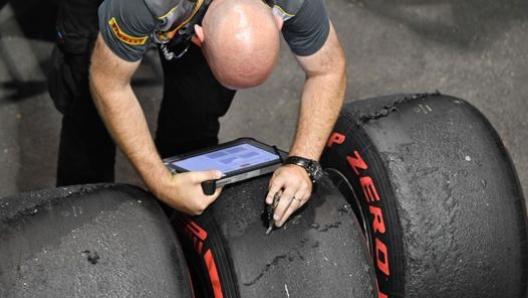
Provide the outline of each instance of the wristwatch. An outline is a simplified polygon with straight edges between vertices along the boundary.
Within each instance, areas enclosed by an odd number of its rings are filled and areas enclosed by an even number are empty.
[[[293,164],[304,168],[306,171],[313,184],[317,183],[321,178],[323,175],[323,171],[321,165],[315,160],[313,160],[305,158],[298,156],[288,156],[285,161],[284,164]]]

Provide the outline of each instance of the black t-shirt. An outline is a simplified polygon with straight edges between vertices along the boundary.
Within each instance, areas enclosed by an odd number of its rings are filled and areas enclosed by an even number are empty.
[[[171,30],[174,23],[183,23],[195,13],[196,4],[187,0],[105,0],[99,8],[99,23],[100,31],[108,47],[121,58],[128,61],[139,61],[151,43],[155,42],[154,34]],[[322,0],[266,0],[266,2],[275,13],[283,18],[284,22],[282,32],[285,39],[293,53],[300,56],[307,56],[316,52],[322,47],[328,36],[329,30],[329,21]],[[198,0],[199,4],[204,0]]]

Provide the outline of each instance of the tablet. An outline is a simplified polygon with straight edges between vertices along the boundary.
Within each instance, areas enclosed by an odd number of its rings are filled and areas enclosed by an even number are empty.
[[[205,194],[209,195],[214,193],[217,187],[245,180],[270,173],[280,166],[287,156],[287,152],[278,149],[274,146],[268,145],[251,138],[241,138],[220,145],[180,156],[171,157],[163,160],[166,167],[173,173],[179,173],[193,171],[201,171],[215,169],[222,172],[222,178],[217,180],[205,181],[202,185]]]

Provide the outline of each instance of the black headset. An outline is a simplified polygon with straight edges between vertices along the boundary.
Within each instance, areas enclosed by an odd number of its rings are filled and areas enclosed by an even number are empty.
[[[207,10],[212,0],[204,0],[200,7],[192,18],[184,25],[180,28],[172,38],[166,41],[159,41],[161,51],[163,55],[166,60],[178,59],[182,57],[188,50],[192,42],[192,38],[195,34],[194,24],[200,25]]]

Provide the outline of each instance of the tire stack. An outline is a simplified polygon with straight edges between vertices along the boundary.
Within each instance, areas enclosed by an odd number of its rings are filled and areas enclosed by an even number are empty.
[[[511,160],[498,135],[485,117],[471,105],[461,99],[437,94],[396,95],[366,100],[346,105],[330,139],[322,161],[327,170],[334,173],[336,183],[347,195],[367,236],[382,297],[526,297],[528,259],[526,207],[519,182]]]
[[[168,221],[154,198],[148,193],[132,186],[99,184],[67,187],[21,194],[0,200],[0,297],[32,298],[85,297],[192,297],[191,283],[181,247]]]
[[[181,239],[191,271],[197,297],[377,297],[377,287],[365,241],[351,207],[327,177],[322,181],[304,209],[296,214],[284,227],[266,235],[267,220],[263,219],[264,203],[270,176],[265,176],[248,182],[225,189],[221,197],[201,216],[192,218],[180,215],[175,215],[172,222]]]
[[[220,198],[201,216],[191,217],[175,213],[168,219],[150,193],[129,185],[85,185],[26,193],[0,200],[0,297],[353,297],[504,297],[525,298],[528,275],[528,243],[526,207],[513,164],[497,133],[483,115],[463,99],[437,94],[393,95],[349,103],[344,108],[321,160],[327,174],[317,186],[308,204],[291,217],[284,227],[266,235],[267,223],[263,213],[269,175],[225,188]]]

